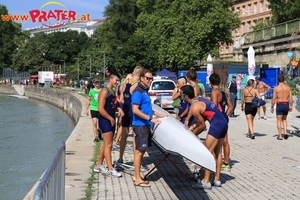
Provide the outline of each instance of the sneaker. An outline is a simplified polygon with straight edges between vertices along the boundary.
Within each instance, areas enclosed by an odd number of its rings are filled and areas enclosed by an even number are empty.
[[[214,180],[214,186],[217,187],[221,187],[222,185],[220,180]]]
[[[230,164],[225,164],[223,163],[221,167],[223,171],[224,170],[230,170]]]
[[[209,190],[212,189],[211,183],[209,182],[210,183],[205,183],[203,180],[194,185],[192,185],[192,188],[197,189],[205,189]]]
[[[267,117],[265,116],[262,118],[265,120],[267,120]]]
[[[288,137],[288,134],[284,134],[284,139],[288,139],[289,135]]]
[[[253,134],[251,134],[250,137],[251,139],[255,139],[255,135]]]
[[[94,141],[92,142],[99,142],[99,137],[95,137]]]
[[[106,169],[107,168],[102,165],[99,166],[95,166],[93,170],[94,172],[101,173],[107,173],[108,170]]]
[[[261,119],[259,118],[261,117],[256,117],[257,120]]]
[[[106,175],[112,177],[118,178],[122,176],[121,173],[117,172],[115,168],[111,168],[113,169],[107,171]]]
[[[123,160],[119,159],[115,162],[122,164],[123,164]]]

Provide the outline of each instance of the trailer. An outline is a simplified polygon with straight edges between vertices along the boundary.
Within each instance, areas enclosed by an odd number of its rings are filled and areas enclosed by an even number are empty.
[[[38,74],[38,80],[39,86],[52,87],[53,85],[54,78],[54,74],[53,71],[39,71]]]

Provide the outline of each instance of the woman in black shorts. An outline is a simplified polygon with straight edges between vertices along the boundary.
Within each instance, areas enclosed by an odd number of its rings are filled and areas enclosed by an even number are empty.
[[[257,108],[254,108],[252,105],[252,101],[253,97],[258,96],[256,97],[261,98],[259,92],[254,87],[254,81],[253,79],[249,79],[247,83],[247,87],[243,90],[241,104],[241,110],[245,112],[246,117],[248,125],[248,132],[247,137],[252,138],[250,139],[255,139],[255,137],[253,127],[253,121],[257,112]],[[245,104],[245,109],[244,106],[244,102]]]

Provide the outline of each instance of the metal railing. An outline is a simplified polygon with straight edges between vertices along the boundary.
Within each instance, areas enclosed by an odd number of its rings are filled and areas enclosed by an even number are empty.
[[[296,32],[299,31],[300,31],[300,19],[295,19],[297,20],[293,20],[275,25],[270,27],[246,33],[243,35],[244,39],[244,44],[248,44],[251,43],[265,40],[270,39],[277,37],[283,37],[281,36],[291,35]]]
[[[42,178],[42,179],[34,193],[33,200],[61,200],[65,199],[65,157],[66,149],[65,142],[63,141],[58,148],[55,155],[53,159]]]

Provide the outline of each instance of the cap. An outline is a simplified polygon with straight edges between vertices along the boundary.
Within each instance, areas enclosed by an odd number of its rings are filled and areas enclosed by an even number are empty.
[[[94,79],[94,83],[99,82],[101,81],[98,79]]]

